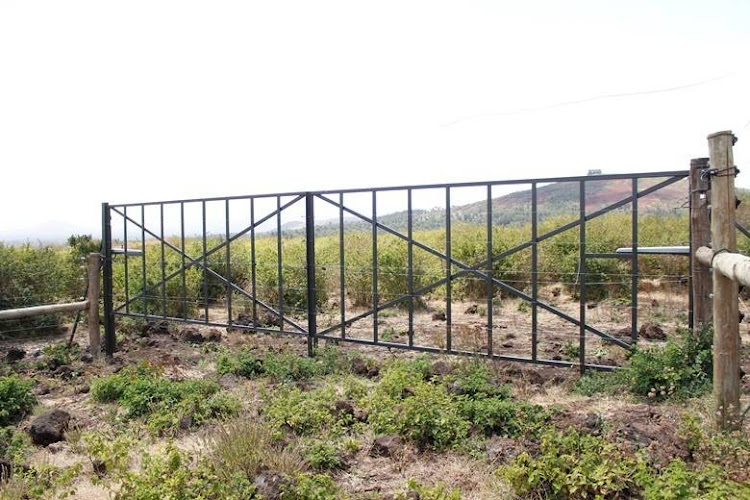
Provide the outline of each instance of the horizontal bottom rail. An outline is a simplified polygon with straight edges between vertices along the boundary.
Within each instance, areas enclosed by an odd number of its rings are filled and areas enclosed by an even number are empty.
[[[148,321],[172,321],[178,323],[235,329],[249,332],[272,333],[298,337],[308,339],[312,338],[337,342],[345,342],[376,347],[394,348],[412,351],[465,356],[481,357],[501,361],[509,361],[566,368],[579,367],[579,363],[557,360],[537,359],[479,352],[459,350],[450,350],[427,346],[412,345],[380,341],[376,342],[371,340],[321,334],[310,336],[305,331],[289,331],[243,325],[222,323],[164,316],[144,315],[116,312],[116,316],[142,319]],[[591,364],[585,364],[586,368],[602,371],[612,371],[620,368],[616,366]]]
[[[0,311],[0,320],[4,320],[19,319],[29,317],[59,313],[74,312],[86,310],[89,306],[89,300],[79,302],[58,304],[37,306],[4,310]]]

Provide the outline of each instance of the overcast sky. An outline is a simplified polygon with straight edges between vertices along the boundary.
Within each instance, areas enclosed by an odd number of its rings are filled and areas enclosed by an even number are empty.
[[[346,187],[575,175],[597,167],[608,173],[686,169],[692,157],[707,156],[706,135],[730,128],[741,138],[735,149],[739,185],[750,187],[750,2],[744,1],[403,1],[127,1],[52,1],[0,0],[0,239],[43,238],[54,232],[99,232],[100,203]]]

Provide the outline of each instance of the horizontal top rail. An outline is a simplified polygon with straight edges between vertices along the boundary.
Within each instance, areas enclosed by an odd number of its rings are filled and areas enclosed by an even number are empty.
[[[154,205],[203,202],[267,198],[291,196],[298,196],[302,194],[322,195],[329,194],[352,194],[356,193],[435,189],[511,185],[588,181],[592,182],[628,179],[637,179],[671,177],[687,177],[690,172],[686,170],[673,171],[591,175],[567,177],[556,177],[524,179],[492,181],[483,181],[452,183],[390,186],[380,187],[339,189],[316,191],[303,191],[218,197],[185,199],[111,204],[109,206],[118,208],[148,206]]]
[[[750,286],[750,257],[741,254],[729,252],[728,251],[715,253],[712,249],[705,247],[701,247],[696,250],[696,257],[701,264],[712,267],[717,270],[724,276],[744,286]]]
[[[81,311],[86,310],[89,306],[89,300],[85,300],[78,302],[37,306],[4,310],[0,311],[0,320],[9,320],[49,314]]]

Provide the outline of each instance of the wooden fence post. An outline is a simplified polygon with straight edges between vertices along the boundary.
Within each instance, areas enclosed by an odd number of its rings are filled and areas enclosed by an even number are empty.
[[[692,307],[691,307],[693,331],[695,335],[711,323],[711,306],[712,281],[710,268],[699,263],[695,254],[697,249],[703,246],[708,247],[710,243],[711,231],[708,208],[709,202],[709,181],[707,173],[709,158],[697,158],[690,161],[690,243],[692,287]]]
[[[88,260],[88,291],[87,295],[88,307],[88,315],[89,337],[90,352],[95,358],[99,358],[100,354],[100,320],[99,311],[100,289],[100,278],[101,256],[99,253],[90,253]]]
[[[713,389],[716,408],[716,426],[721,429],[736,429],[739,424],[739,396],[740,392],[739,363],[738,284],[720,273],[717,269],[713,269],[713,318],[714,326],[713,349]],[[735,207],[735,192],[734,181],[736,173],[733,156],[734,135],[729,131],[723,131],[708,136],[711,176],[711,230],[712,248],[715,255],[725,252],[736,252]]]

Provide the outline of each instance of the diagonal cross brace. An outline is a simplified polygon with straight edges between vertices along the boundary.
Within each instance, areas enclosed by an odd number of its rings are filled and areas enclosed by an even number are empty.
[[[575,325],[580,326],[580,321],[549,305],[535,300],[517,289],[500,280],[491,277],[475,268],[488,265],[492,261],[501,259],[531,246],[535,241],[524,242],[489,259],[472,266],[460,262],[389,227],[320,194],[316,194],[319,198],[377,227],[461,268],[458,272],[425,286],[414,292],[414,295],[419,295],[464,275],[471,274],[487,279],[504,290],[529,302],[535,303],[540,307]],[[635,195],[631,195],[585,216],[584,221],[591,220],[632,202],[635,197],[640,198],[681,180],[684,176],[675,176],[639,192]],[[391,300],[353,318],[348,319],[345,323],[351,323],[408,299],[410,295],[405,295]],[[580,225],[582,221],[578,219],[537,237],[536,242],[540,242]],[[586,330],[599,336],[608,341],[627,349],[632,349],[631,345],[624,342],[591,326],[584,324]],[[342,323],[322,331],[321,336],[341,327]]]
[[[205,254],[196,259],[193,258],[179,248],[157,235],[117,209],[110,208],[115,212],[154,238],[190,261],[189,263],[179,269],[155,284],[144,288],[141,295],[145,295],[147,291],[157,288],[177,276],[186,269],[195,265],[203,269],[210,274],[224,283],[238,293],[260,305],[268,311],[282,319],[302,332],[307,332],[301,325],[285,317],[282,317],[281,313],[269,305],[259,299],[255,298],[241,287],[208,267],[206,259],[209,255],[227,244],[229,242],[224,242]],[[292,204],[300,198],[299,198],[282,207],[280,210],[275,211],[244,230],[243,234],[250,231],[254,227],[264,222],[281,210]],[[137,296],[122,304],[115,311],[119,311],[134,302],[142,299]]]

